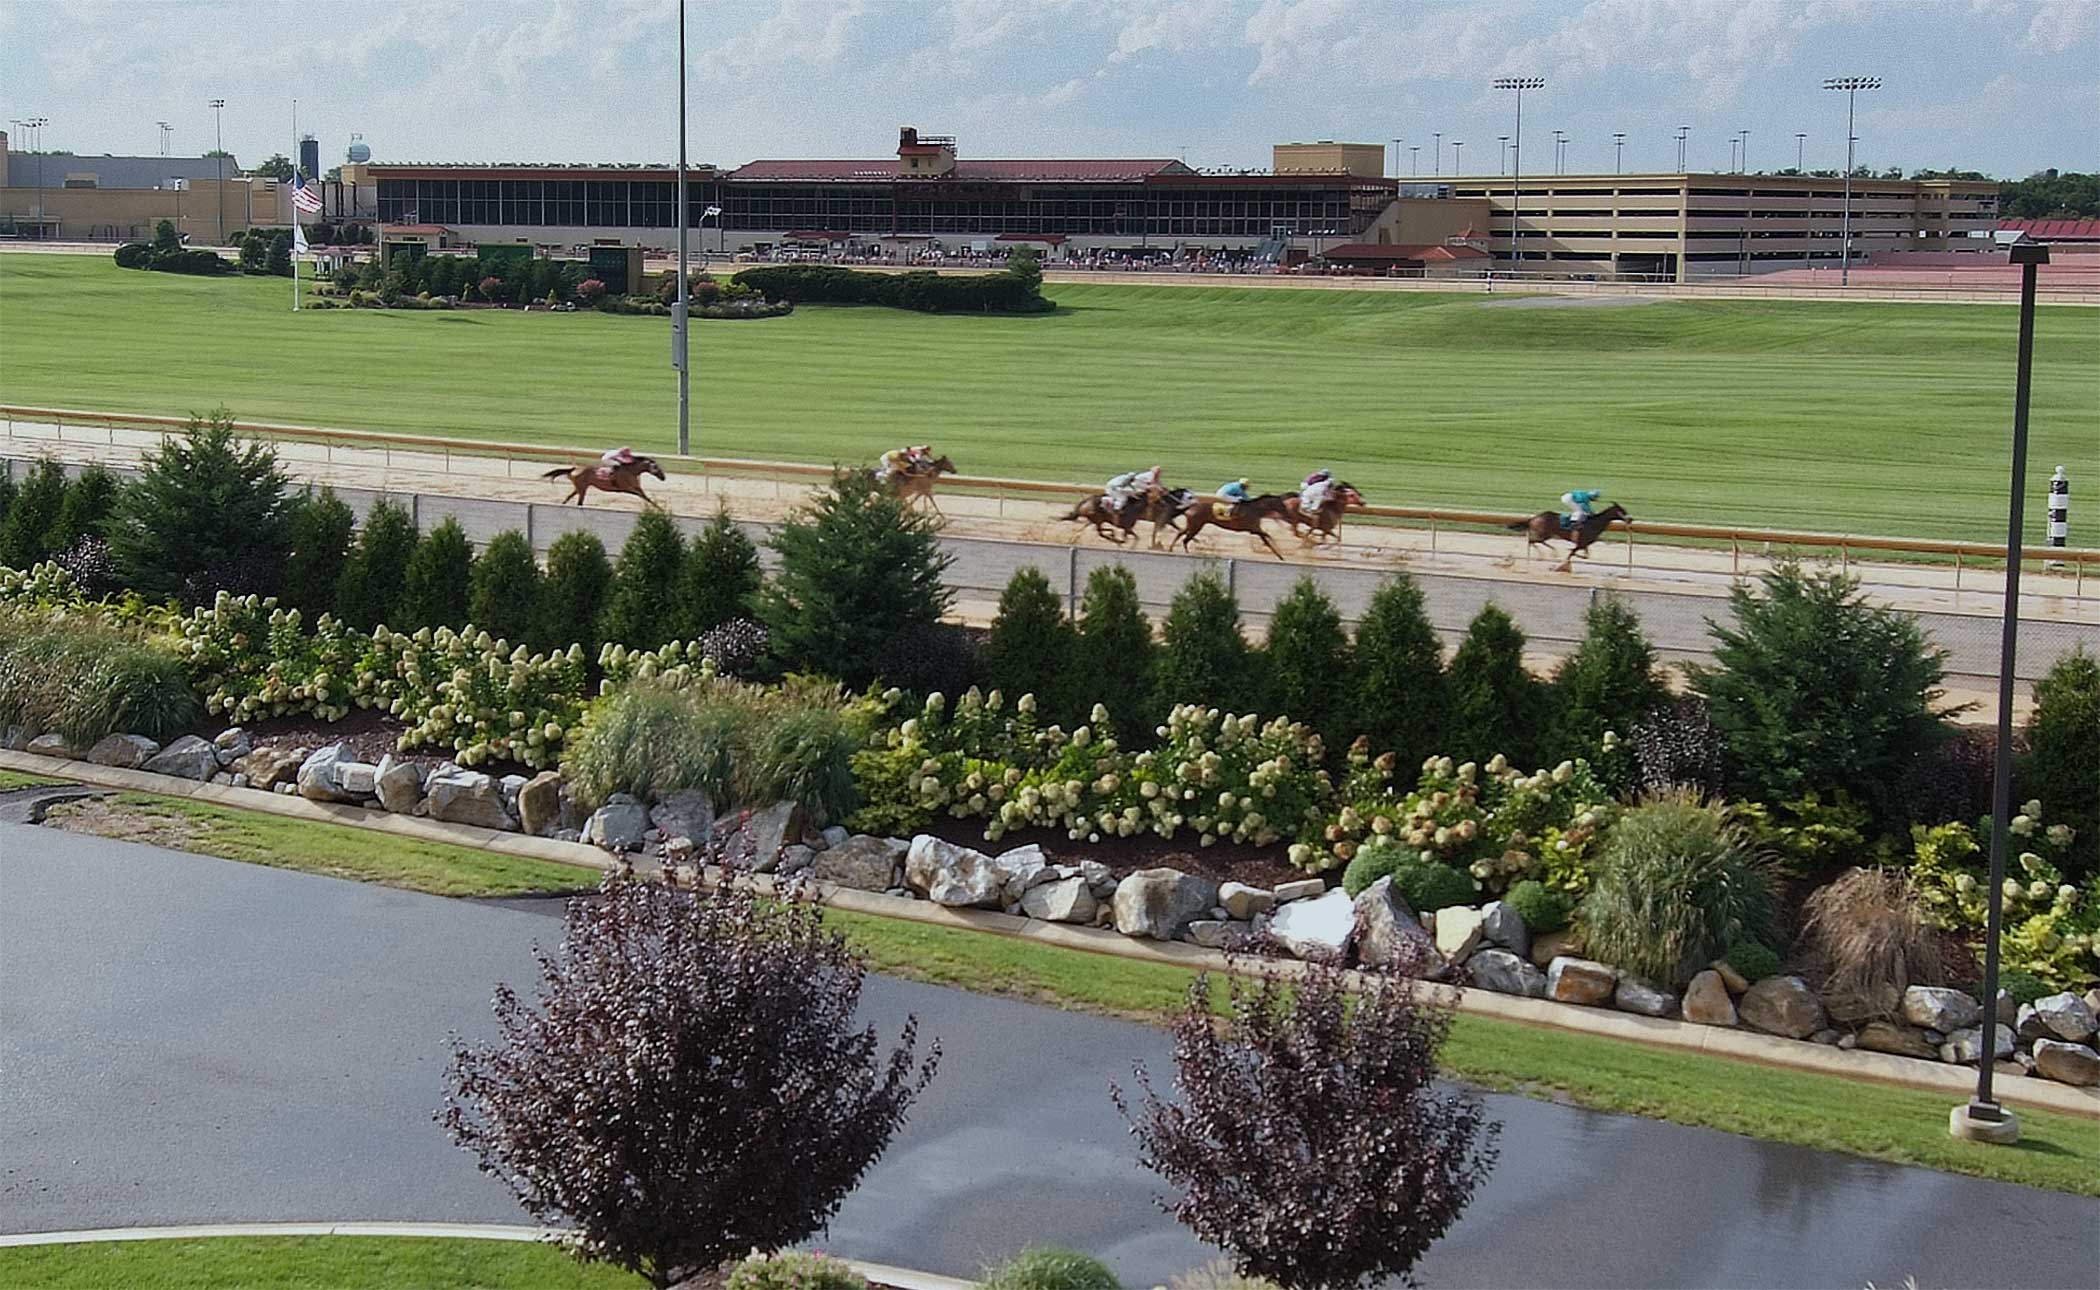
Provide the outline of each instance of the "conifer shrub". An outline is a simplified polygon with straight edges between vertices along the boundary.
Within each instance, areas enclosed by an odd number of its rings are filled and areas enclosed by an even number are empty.
[[[399,612],[404,631],[424,627],[464,628],[470,612],[473,549],[456,517],[447,517],[419,540],[406,569]]]
[[[1262,707],[1254,656],[1240,628],[1238,600],[1216,572],[1207,570],[1188,579],[1174,597],[1162,627],[1155,685],[1156,700],[1167,703],[1191,703],[1244,714]]]
[[[1152,683],[1157,645],[1140,600],[1134,576],[1120,564],[1097,568],[1090,574],[1082,598],[1065,690],[1081,702],[1086,695],[1107,708],[1118,741],[1126,747],[1149,746],[1161,715],[1156,705]]]
[[[114,508],[120,490],[117,478],[99,464],[90,464],[67,486],[64,498],[45,540],[46,551],[54,556],[71,550],[84,539],[102,537],[105,521]]]
[[[600,616],[598,629],[601,639],[641,650],[656,649],[675,637],[675,605],[686,554],[685,543],[675,521],[663,511],[651,507],[642,511],[622,548]]]
[[[729,621],[753,618],[762,581],[757,548],[728,514],[726,502],[690,545],[681,573],[676,596],[675,613],[681,638],[698,639]]]
[[[1356,632],[1350,680],[1352,733],[1367,736],[1374,752],[1392,751],[1401,766],[1413,767],[1444,750],[1450,719],[1450,690],[1442,668],[1442,646],[1427,618],[1420,586],[1405,573],[1396,573],[1374,593]]]
[[[285,607],[298,609],[308,623],[315,621],[321,614],[335,612],[337,590],[355,538],[355,515],[325,484],[317,493],[308,489],[291,503],[289,525],[290,541],[279,598]]]
[[[67,484],[63,469],[56,460],[46,457],[38,460],[15,490],[4,517],[0,517],[0,565],[26,571],[55,553],[48,546],[49,536],[65,503]]]
[[[417,547],[416,524],[406,508],[383,499],[367,514],[356,543],[342,568],[335,599],[337,617],[355,629],[366,631],[397,617],[408,567]]]
[[[602,541],[592,532],[577,530],[563,534],[549,548],[545,579],[531,637],[534,649],[563,649],[573,643],[581,646],[586,658],[597,659],[603,642],[597,626],[612,578],[612,566]]]
[[[2074,830],[2061,864],[2072,878],[2100,876],[2100,660],[2081,647],[2059,659],[2033,688],[2034,707],[2026,729],[2027,751],[2020,765],[2021,792],[2040,800],[2055,821]]]
[[[127,586],[154,599],[188,592],[206,602],[219,589],[240,590],[242,582],[276,585],[289,543],[286,480],[269,445],[240,439],[229,411],[221,407],[208,417],[193,416],[182,434],[168,436],[145,458],[140,476],[124,490],[105,526],[112,556]]]
[[[1498,753],[1523,766],[1539,763],[1538,749],[1546,715],[1544,687],[1528,672],[1522,659],[1525,636],[1506,612],[1492,603],[1479,610],[1452,659],[1447,678],[1452,700],[1450,755],[1461,761],[1487,761]]]
[[[1638,772],[1632,739],[1636,729],[1670,698],[1652,647],[1632,609],[1616,595],[1596,596],[1585,613],[1585,635],[1575,652],[1562,661],[1554,676],[1552,726],[1545,755],[1548,760],[1582,757],[1589,759],[1602,779],[1617,789],[1630,787]],[[1606,732],[1616,733],[1624,743],[1607,753],[1601,747]]]
[[[1348,702],[1349,645],[1338,610],[1315,578],[1306,576],[1275,606],[1263,652],[1274,708],[1320,731],[1331,746],[1339,746]]]
[[[1072,703],[1064,685],[1076,639],[1076,630],[1066,618],[1062,602],[1042,571],[1031,565],[1016,572],[1003,591],[980,661],[986,684],[1016,699],[1023,694],[1035,694],[1039,706],[1063,719]]]
[[[543,579],[527,538],[519,530],[507,530],[494,536],[472,564],[468,619],[479,628],[515,645],[530,642],[540,609]]]

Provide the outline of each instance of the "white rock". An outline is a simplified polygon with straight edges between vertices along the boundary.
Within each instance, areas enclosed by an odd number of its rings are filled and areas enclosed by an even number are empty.
[[[218,751],[199,736],[185,735],[175,740],[143,763],[142,769],[152,773],[165,774],[193,780],[207,780],[224,767]]]
[[[375,795],[377,767],[372,764],[350,761],[336,763],[334,777],[337,788],[344,794],[352,799],[361,800]]]
[[[1077,924],[1091,924],[1095,919],[1100,906],[1083,876],[1073,875],[1030,887],[1022,896],[1019,903],[1022,914],[1044,921]]]
[[[906,884],[930,900],[948,907],[1000,909],[1007,903],[1004,894],[1006,877],[985,854],[923,833],[912,838],[905,860],[904,875]]]
[[[442,767],[425,780],[426,794],[423,805],[430,819],[512,831],[517,826],[505,809],[498,785],[486,773]]]
[[[1206,915],[1216,903],[1217,885],[1209,880],[1168,868],[1153,868],[1133,872],[1118,884],[1112,902],[1115,926],[1123,935],[1161,940],[1177,939],[1188,923]]]
[[[334,743],[315,750],[300,764],[295,780],[298,793],[309,800],[320,802],[350,802],[356,800],[354,796],[343,791],[336,779],[336,767],[353,759],[349,747],[342,743]]]
[[[2083,1045],[2049,1039],[2036,1040],[2032,1053],[2035,1069],[2040,1075],[2065,1083],[2080,1086],[2100,1086],[2100,1054]]]
[[[1484,918],[1482,910],[1468,906],[1453,906],[1435,910],[1433,927],[1437,949],[1453,962],[1463,962],[1481,943]]]
[[[1090,860],[1081,860],[1077,866],[1081,875],[1086,881],[1090,890],[1098,900],[1105,900],[1111,895],[1119,882],[1109,867],[1102,863]]]
[[[616,793],[611,796],[603,806],[589,817],[582,831],[582,841],[616,853],[635,853],[642,849],[648,830],[648,812],[640,801],[629,794]]]
[[[1356,911],[1353,902],[1344,889],[1337,887],[1314,899],[1300,899],[1281,904],[1269,920],[1267,932],[1298,958],[1338,961],[1345,956],[1356,925]]]
[[[390,754],[383,756],[375,771],[373,791],[383,809],[394,813],[411,814],[423,799],[424,789],[422,769],[418,763],[406,760],[397,760]]]
[[[1940,1045],[1941,1059],[1946,1062],[1965,1065],[1974,1064],[1979,1060],[1983,1043],[1983,1028],[1979,1024],[1948,1033],[1946,1041]],[[2011,1057],[2016,1050],[2015,1035],[2009,1026],[1993,1023],[1994,1041],[1993,1061]]]
[[[1228,880],[1219,887],[1219,903],[1226,910],[1228,917],[1239,920],[1250,920],[1260,914],[1269,912],[1275,907],[1276,901],[1272,893],[1265,889]]]
[[[1422,927],[1388,874],[1364,889],[1353,901],[1357,957],[1364,967],[1428,978],[1442,975],[1448,966],[1429,933]]]
[[[1479,949],[1467,960],[1466,968],[1474,986],[1502,993],[1534,998],[1543,997],[1546,983],[1545,973],[1526,959],[1502,948]]]
[[[2097,1027],[2095,1015],[2082,998],[2072,992],[2067,991],[2038,999],[2032,1004],[2035,1014],[2057,1039],[2076,1044],[2086,1042],[2094,1036]]]
[[[1316,878],[1278,884],[1273,890],[1272,894],[1276,903],[1281,905],[1297,901],[1319,898],[1328,888],[1324,880]]]
[[[1901,1005],[1901,1013],[1904,1020],[1912,1025],[1948,1033],[1979,1025],[1982,1015],[1981,1005],[1975,999],[1961,991],[1949,988],[1913,985],[1906,990]]]
[[[1005,897],[1008,902],[1019,901],[1029,888],[1056,876],[1051,871],[1049,861],[1039,845],[1033,843],[1010,849],[992,858],[992,865],[1005,877]]]

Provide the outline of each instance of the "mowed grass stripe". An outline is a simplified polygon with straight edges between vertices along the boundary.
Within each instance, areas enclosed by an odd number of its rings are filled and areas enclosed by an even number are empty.
[[[1641,518],[1989,540],[2000,535],[2017,314],[2009,306],[1706,300],[1535,307],[1498,295],[1052,284],[1058,314],[1023,318],[929,316],[872,308],[807,307],[782,320],[701,323],[696,332],[696,448],[713,455],[862,463],[899,442],[934,442],[967,472],[1079,481],[1158,461],[1174,480],[1207,489],[1244,474],[1262,488],[1285,488],[1315,466],[1333,466],[1375,501],[1516,510],[1546,506],[1569,486],[1599,486]],[[121,271],[100,257],[0,256],[0,401],[163,413],[225,405],[250,418],[666,452],[673,445],[674,405],[666,328],[659,319],[487,312],[288,312],[289,285],[278,278],[208,281]],[[2100,310],[2044,308],[2038,329],[2030,509],[2038,515],[2047,470],[2061,462],[2078,478],[2100,478]]]

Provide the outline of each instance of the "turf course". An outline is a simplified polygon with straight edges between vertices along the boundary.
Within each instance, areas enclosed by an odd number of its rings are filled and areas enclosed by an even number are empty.
[[[1549,506],[1567,487],[1598,486],[1641,518],[1976,539],[2001,538],[2016,317],[2011,306],[1688,300],[1613,307],[1535,306],[1506,296],[1050,284],[1058,312],[1034,317],[930,316],[875,308],[807,307],[782,320],[696,323],[696,448],[705,455],[862,462],[901,442],[932,442],[968,472],[1081,481],[1160,461],[1171,479],[1208,489],[1236,475],[1275,489],[1329,464],[1378,502],[1511,509]],[[249,419],[668,451],[676,431],[666,325],[661,319],[509,312],[291,312],[284,279],[203,280],[117,269],[106,257],[0,254],[0,402],[174,414],[222,404]],[[2044,308],[2038,323],[2030,506],[2037,528],[2047,470],[2062,462],[2076,479],[2100,478],[2100,309]]]

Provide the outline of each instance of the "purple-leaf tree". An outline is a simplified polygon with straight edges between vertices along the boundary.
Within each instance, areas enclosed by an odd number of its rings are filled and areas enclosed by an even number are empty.
[[[1141,1162],[1181,1192],[1159,1204],[1203,1240],[1226,1250],[1238,1272],[1298,1290],[1337,1290],[1387,1276],[1408,1280],[1418,1258],[1454,1223],[1494,1164],[1499,1127],[1472,1093],[1435,1087],[1435,1058],[1451,1023],[1449,1007],[1418,998],[1405,979],[1367,974],[1353,990],[1336,967],[1313,965],[1299,979],[1232,980],[1226,1017],[1214,1016],[1209,979],[1194,982],[1173,1032],[1178,1103],[1158,1094],[1141,1065],[1136,1072],[1140,1096],[1134,1108],[1119,1087],[1110,1091],[1140,1145]]]
[[[440,1123],[540,1221],[572,1229],[571,1246],[581,1257],[616,1264],[663,1288],[753,1250],[792,1244],[820,1230],[882,1151],[935,1071],[940,1048],[916,1062],[916,1017],[908,1020],[898,1047],[884,1056],[874,1028],[855,1024],[866,964],[808,898],[761,895],[733,875],[709,890],[610,874],[595,897],[570,902],[558,951],[537,951],[541,987],[530,1004],[502,985],[493,1000],[501,1038],[483,1046],[457,1040]]]

